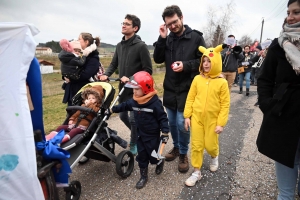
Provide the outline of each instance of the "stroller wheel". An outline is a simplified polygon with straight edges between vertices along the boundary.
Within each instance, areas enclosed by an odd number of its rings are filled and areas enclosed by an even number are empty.
[[[88,162],[90,158],[88,158],[84,156],[80,159],[79,164],[84,164]]]
[[[81,185],[79,181],[72,181],[69,185],[68,189],[66,191],[66,200],[79,200],[81,193]]]
[[[132,172],[134,167],[134,157],[132,153],[129,151],[125,150],[121,152],[120,152],[117,157],[116,162],[116,170],[117,174],[123,178],[125,178],[131,175]]]

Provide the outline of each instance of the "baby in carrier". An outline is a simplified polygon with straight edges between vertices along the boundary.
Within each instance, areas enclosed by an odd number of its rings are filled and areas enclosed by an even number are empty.
[[[86,58],[89,54],[90,53],[96,49],[96,44],[93,44],[83,50],[81,48],[80,42],[75,40],[74,40],[70,42],[65,39],[60,40],[60,45],[62,49],[58,56],[58,57],[61,62],[61,70],[62,76],[68,78],[68,79],[77,80],[80,78],[80,74],[82,70],[82,66],[85,64]]]

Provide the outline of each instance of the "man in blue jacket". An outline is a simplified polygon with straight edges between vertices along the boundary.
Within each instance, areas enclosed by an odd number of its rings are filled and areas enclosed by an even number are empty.
[[[160,35],[158,39],[154,44],[155,48],[153,57],[156,63],[161,63],[165,62],[166,68],[165,78],[163,85],[164,89],[163,100],[163,104],[166,108],[174,147],[166,156],[166,161],[171,161],[179,156],[178,170],[183,173],[187,172],[189,168],[188,157],[187,158],[188,147],[190,140],[190,132],[185,130],[183,112],[187,95],[193,79],[199,72],[200,59],[202,55],[198,50],[198,46],[206,46],[201,32],[192,29],[187,25],[183,25],[183,16],[180,9],[176,4],[165,8],[163,12],[162,17],[165,23],[160,26],[159,31]],[[170,33],[168,36],[168,29]]]

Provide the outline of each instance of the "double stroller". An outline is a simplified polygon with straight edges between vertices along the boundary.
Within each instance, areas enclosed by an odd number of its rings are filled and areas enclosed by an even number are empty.
[[[121,151],[118,155],[115,155],[115,144],[118,144],[124,148],[126,148],[124,140],[118,136],[116,131],[110,129],[106,121],[107,117],[105,114],[105,110],[109,108],[114,97],[115,93],[115,88],[110,83],[102,82],[94,82],[88,84],[81,88],[72,100],[73,105],[66,108],[67,112],[67,116],[63,124],[67,124],[70,116],[78,110],[85,115],[94,114],[94,117],[86,130],[81,134],[75,136],[65,143],[61,144],[60,148],[69,152],[70,156],[67,161],[71,169],[75,167],[84,156],[89,159],[93,159],[106,162],[113,161],[116,165],[116,173],[123,178],[130,176],[134,167],[134,156],[130,151],[126,150]],[[42,158],[42,152],[37,151],[38,175],[45,195],[45,199],[59,199],[55,181],[53,175],[52,170],[57,170],[60,166],[60,162],[53,160],[49,162]],[[80,106],[82,102],[81,92],[85,89],[94,86],[99,84],[103,87],[105,95],[100,109],[97,113],[88,108]],[[73,181],[64,188],[66,195],[66,199],[79,199],[81,192],[81,185],[79,181]],[[40,142],[41,138],[39,133],[35,133],[35,140]],[[123,91],[122,90],[112,104],[114,105]]]

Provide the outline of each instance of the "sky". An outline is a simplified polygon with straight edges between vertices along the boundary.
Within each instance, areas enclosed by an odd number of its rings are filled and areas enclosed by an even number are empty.
[[[64,38],[69,39],[73,39],[77,38],[81,32],[88,32],[95,36],[99,36],[102,42],[115,45],[122,40],[121,25],[126,14],[133,14],[139,17],[141,21],[141,28],[138,34],[146,44],[151,45],[156,41],[159,35],[159,26],[164,23],[161,16],[165,7],[173,4],[177,5],[181,8],[183,15],[183,23],[189,25],[192,29],[203,30],[207,23],[207,14],[210,7],[214,8],[217,17],[228,4],[233,1],[235,11],[232,17],[233,25],[232,31],[226,34],[234,34],[237,40],[247,34],[252,40],[256,39],[260,40],[262,21],[264,19],[262,42],[268,38],[272,39],[279,36],[282,24],[287,12],[287,0],[148,0],[79,0],[0,0],[0,22],[21,22],[33,24],[41,32],[34,37],[37,43],[45,43],[52,40],[59,41]]]

